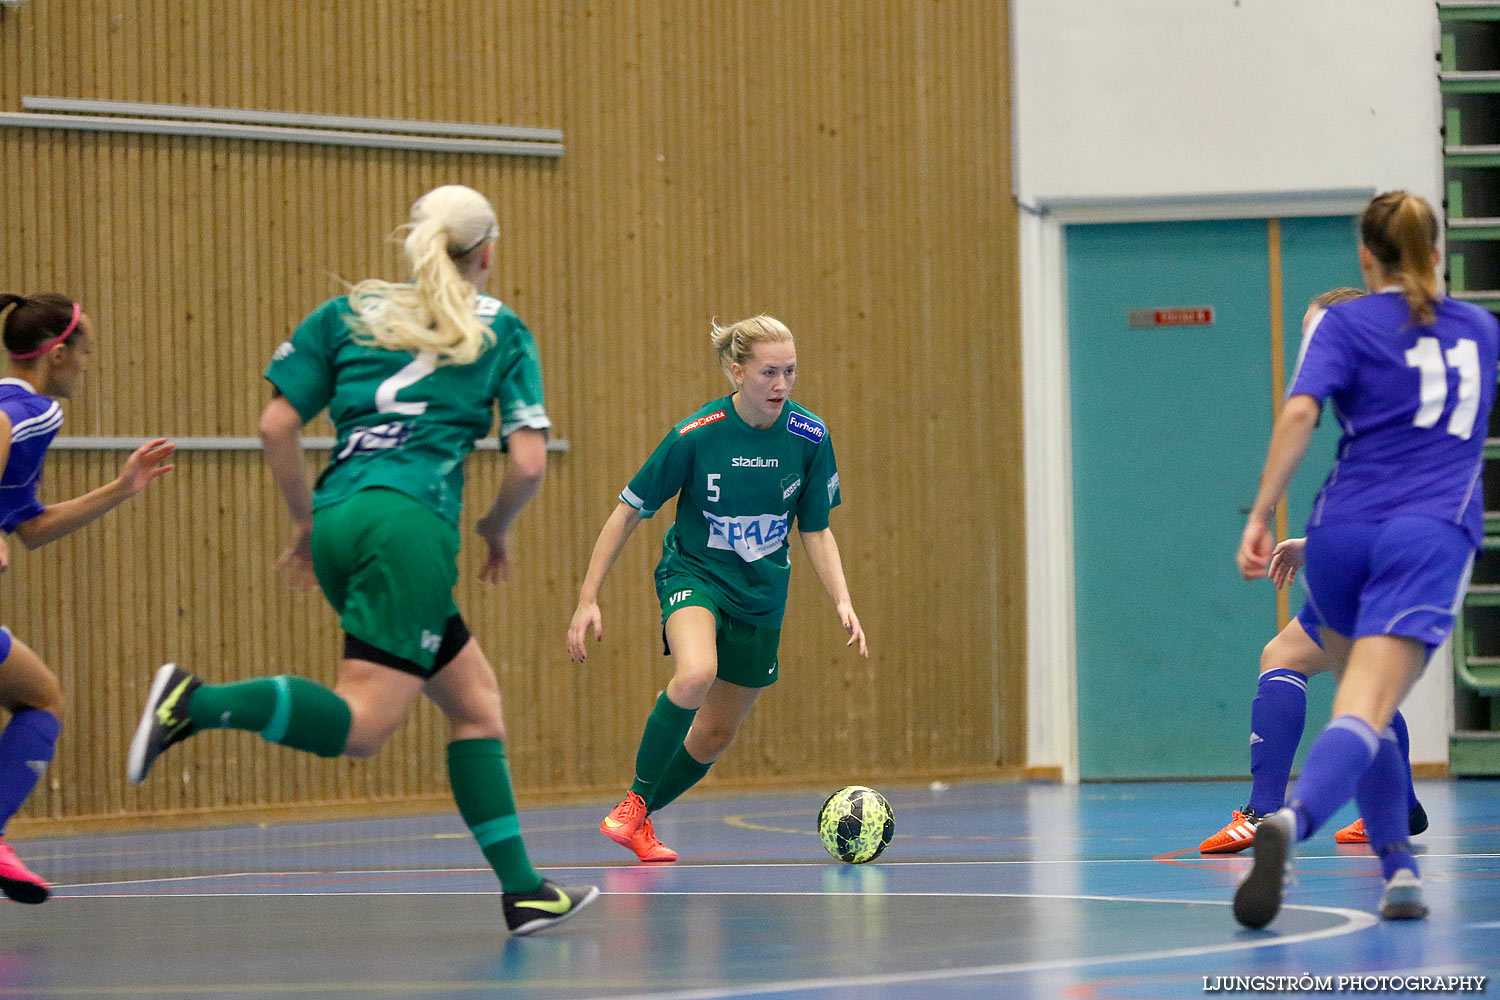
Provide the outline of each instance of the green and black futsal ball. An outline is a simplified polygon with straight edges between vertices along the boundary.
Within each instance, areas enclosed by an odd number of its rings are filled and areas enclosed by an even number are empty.
[[[821,808],[818,819],[818,829],[823,845],[834,858],[848,864],[861,864],[877,858],[891,842],[894,828],[893,814],[887,800],[878,792],[868,787],[855,785],[842,788],[831,795]]]

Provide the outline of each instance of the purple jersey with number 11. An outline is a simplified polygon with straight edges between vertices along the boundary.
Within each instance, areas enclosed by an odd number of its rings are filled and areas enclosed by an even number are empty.
[[[1488,311],[1445,296],[1436,305],[1436,322],[1425,326],[1413,326],[1406,301],[1399,292],[1383,292],[1333,306],[1315,316],[1304,335],[1298,369],[1287,395],[1308,395],[1321,402],[1330,398],[1343,433],[1335,461],[1309,516],[1308,529],[1334,523],[1382,521],[1397,515],[1429,516],[1461,526],[1476,547],[1482,542],[1483,513],[1475,498],[1497,375],[1497,319]]]

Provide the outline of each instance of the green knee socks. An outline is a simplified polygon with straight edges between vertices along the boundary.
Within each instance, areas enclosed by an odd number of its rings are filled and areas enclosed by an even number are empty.
[[[650,804],[654,789],[680,746],[692,723],[697,710],[682,708],[671,701],[664,690],[659,696],[645,726],[636,760],[635,778],[630,789]]]
[[[508,765],[502,742],[497,739],[463,739],[449,743],[447,754],[451,788],[460,813],[498,877],[505,892],[532,892],[541,886],[543,878],[530,863],[520,831]]]
[[[193,692],[188,708],[189,717],[198,729],[231,728],[258,732],[266,741],[326,757],[338,757],[345,748],[352,720],[348,704],[331,690],[304,678],[285,675],[219,685],[202,685]]]
[[[713,762],[701,762],[692,757],[684,745],[679,747],[656,783],[653,796],[647,800],[649,810],[654,811],[662,809],[703,778],[708,772]]]

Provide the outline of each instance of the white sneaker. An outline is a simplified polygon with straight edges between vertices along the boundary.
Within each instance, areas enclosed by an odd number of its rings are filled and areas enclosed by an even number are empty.
[[[1413,870],[1400,868],[1386,881],[1380,904],[1380,914],[1383,919],[1392,920],[1423,919],[1431,912],[1423,900],[1420,878]]]

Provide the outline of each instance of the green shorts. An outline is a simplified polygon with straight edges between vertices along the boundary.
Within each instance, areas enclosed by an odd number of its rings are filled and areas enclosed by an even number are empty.
[[[709,590],[698,581],[685,577],[672,577],[661,581],[657,592],[662,608],[664,656],[671,654],[666,638],[665,623],[669,616],[684,607],[703,607],[712,613],[716,622],[717,677],[731,683],[750,688],[768,687],[776,681],[779,667],[778,654],[780,629],[746,623],[721,611]]]
[[[348,635],[431,673],[449,619],[458,613],[452,592],[457,582],[458,529],[430,508],[403,493],[385,487],[360,490],[314,513],[311,545],[314,570],[323,593],[340,616],[341,627]]]

